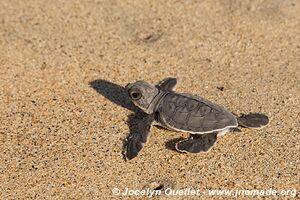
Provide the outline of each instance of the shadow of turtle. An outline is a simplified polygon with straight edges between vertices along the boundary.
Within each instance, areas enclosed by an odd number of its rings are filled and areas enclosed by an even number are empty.
[[[129,125],[129,134],[125,140],[123,142],[123,151],[122,153],[125,160],[127,156],[125,155],[126,151],[128,138],[132,138],[135,134],[140,134],[137,129],[137,125],[147,114],[145,113],[133,104],[129,98],[127,92],[125,88],[121,86],[105,80],[98,79],[90,82],[89,85],[100,94],[111,101],[112,102],[120,106],[129,110],[134,111],[128,116],[127,123],[128,127]]]
[[[90,82],[90,86],[100,94],[108,99],[114,103],[122,107],[132,111],[135,112],[136,112],[139,110],[130,100],[127,94],[127,92],[125,88],[121,86],[105,80],[98,79]]]

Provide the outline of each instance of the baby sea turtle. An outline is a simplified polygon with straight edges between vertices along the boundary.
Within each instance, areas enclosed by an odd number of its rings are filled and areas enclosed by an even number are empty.
[[[130,136],[127,141],[125,156],[129,160],[137,156],[146,142],[150,134],[150,129],[152,125],[158,125],[171,130],[177,131],[186,132],[191,134],[190,138],[178,142],[175,146],[176,150],[180,152],[194,153],[205,152],[209,151],[216,141],[218,136],[222,135],[231,130],[235,129],[239,126],[250,128],[260,128],[268,124],[269,120],[266,115],[258,113],[252,113],[238,117],[233,114],[222,107],[203,98],[189,94],[183,93],[177,93],[173,90],[177,82],[176,78],[167,78],[155,85],[150,84],[144,81],[138,81],[132,84],[128,84],[126,87],[128,94],[133,103],[147,114],[137,126],[137,133]]]

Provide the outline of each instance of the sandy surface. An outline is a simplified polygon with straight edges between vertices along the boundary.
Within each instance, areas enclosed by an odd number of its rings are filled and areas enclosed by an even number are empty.
[[[0,176],[0,199],[34,198],[39,199],[102,199],[125,198],[121,196],[112,196],[112,188],[142,189],[148,186],[155,188],[155,183],[175,189],[195,188],[204,191],[208,189],[295,189],[299,190],[299,149],[300,45],[300,1],[294,0],[200,1],[191,0],[161,1],[101,0],[89,1],[35,1],[1,0],[0,5]],[[188,135],[157,128],[152,128],[152,136],[139,156],[130,162],[125,162],[122,155],[123,142],[138,117],[131,116],[135,110],[122,89],[126,84],[141,79],[155,83],[168,76],[178,77],[177,91],[197,94],[217,103],[236,113],[262,112],[271,117],[270,126],[260,130],[243,129],[242,133],[232,133],[220,138],[212,150],[206,154],[192,155],[182,154],[172,150],[168,141]],[[211,199],[206,194],[202,199]],[[229,197],[221,196],[216,199]]]

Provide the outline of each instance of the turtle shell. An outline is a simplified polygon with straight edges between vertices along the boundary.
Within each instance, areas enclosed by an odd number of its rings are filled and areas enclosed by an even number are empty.
[[[176,93],[170,92],[172,93],[166,93],[159,103],[156,108],[157,117],[157,121],[163,126],[174,130],[193,133],[196,134],[201,134],[225,130],[225,129],[237,127],[238,123],[236,117],[231,113],[222,107],[200,97],[195,96],[188,94],[182,94]]]

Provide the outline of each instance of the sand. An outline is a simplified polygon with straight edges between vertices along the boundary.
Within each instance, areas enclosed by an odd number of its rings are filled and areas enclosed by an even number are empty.
[[[209,189],[257,189],[262,190],[273,189],[279,191],[286,189],[299,191],[300,157],[299,135],[300,47],[300,2],[296,0],[278,1],[243,0],[199,1],[192,0],[162,1],[97,0],[93,1],[35,1],[1,0],[0,5],[0,192],[1,199],[120,199],[125,198],[142,199],[146,196],[131,196],[113,195],[112,189],[117,187],[121,193],[127,188],[137,190],[149,187],[163,190],[169,187],[176,190],[194,188],[205,192]],[[127,83],[142,79],[154,84],[167,76],[178,78],[177,91],[200,95],[227,108],[234,113],[263,112],[270,117],[271,123],[266,128],[259,130],[242,129],[241,133],[231,133],[219,138],[217,143],[209,153],[193,155],[179,153],[173,150],[170,141],[187,135],[153,127],[151,137],[140,155],[127,163],[122,156],[123,142],[129,134],[130,129],[141,115],[133,116],[136,110],[129,101],[123,88]],[[227,199],[233,197],[202,194],[201,199]],[[291,195],[283,196],[261,196],[265,199],[291,198]],[[157,199],[169,199],[172,197],[158,196]],[[189,199],[199,199],[199,196],[191,195]],[[178,200],[188,196],[177,196]],[[240,195],[241,200],[247,196]]]

